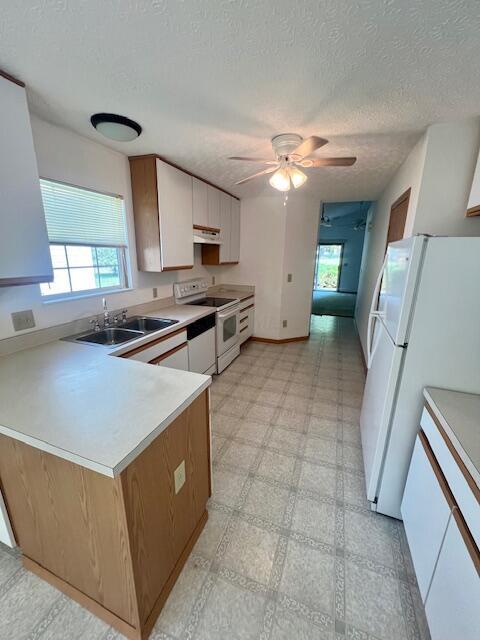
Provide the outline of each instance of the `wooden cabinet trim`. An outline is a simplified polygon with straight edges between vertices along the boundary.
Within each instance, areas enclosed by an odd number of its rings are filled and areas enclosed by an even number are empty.
[[[119,355],[118,357],[127,358],[146,349],[156,345],[160,343],[181,333],[186,331],[185,327],[181,328],[151,341],[145,343],[129,351]]]
[[[197,225],[195,225],[194,223],[193,228],[197,230],[201,230],[215,232],[220,233],[220,228],[210,227],[209,226]]]
[[[236,200],[240,201],[240,198],[211,182],[203,178],[168,160],[164,157],[160,155],[156,154],[144,154],[146,155],[134,156],[129,156],[129,159],[150,158],[158,159],[165,163],[206,184],[228,195]]]
[[[8,73],[0,69],[0,76],[19,86],[23,88],[26,86],[24,82],[20,80]]]
[[[428,402],[425,402],[425,406],[430,416],[434,422],[448,449],[463,475],[477,502],[480,502],[480,490],[455,448],[451,442],[432,408]]]
[[[455,520],[460,533],[478,574],[480,575],[480,553],[478,548],[467,525],[459,508],[455,507],[452,511],[452,514]]]
[[[439,485],[450,509],[454,508],[457,506],[453,495],[445,477],[436,459],[432,449],[424,432],[420,429],[418,436],[431,467],[435,475]]]
[[[175,347],[161,355],[148,362],[148,364],[153,364],[153,365],[157,364],[175,353],[180,350],[188,347],[188,344],[189,343],[185,342]]]
[[[164,267],[163,266],[162,271],[174,271],[181,270],[192,269],[194,265],[193,264],[191,265],[183,265],[171,267]]]
[[[466,213],[466,217],[471,217],[480,216],[480,205],[478,205],[468,209]]]

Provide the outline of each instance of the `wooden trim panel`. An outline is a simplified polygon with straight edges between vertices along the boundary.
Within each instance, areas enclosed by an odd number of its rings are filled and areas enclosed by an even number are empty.
[[[468,527],[459,508],[455,507],[452,512],[460,533],[478,574],[480,575],[480,553]]]
[[[469,208],[466,213],[466,217],[471,217],[480,216],[480,205],[476,205],[476,206]]]
[[[119,355],[118,357],[127,358],[146,349],[156,345],[174,336],[186,331],[186,326],[181,328],[156,339],[145,343],[140,346],[133,349],[129,351]]]
[[[208,185],[226,194],[239,201],[240,198],[211,182],[207,180],[172,162],[168,160],[163,156],[156,154],[145,154],[147,155],[134,156],[130,156],[128,160],[143,158],[151,158],[158,159],[167,164]]]
[[[150,361],[149,362],[148,364],[153,364],[153,365],[157,364],[163,360],[167,358],[183,348],[187,348],[188,344],[189,343],[185,342],[175,347]]]
[[[440,487],[450,509],[456,508],[456,503],[447,481],[436,459],[432,449],[424,432],[420,429],[418,436],[427,457]]]
[[[197,225],[194,224],[193,227],[194,229],[199,230],[209,231],[213,232],[217,232],[219,233],[221,231],[220,228],[211,227],[207,226]]]
[[[448,449],[463,475],[477,502],[480,502],[480,490],[455,448],[451,442],[429,403],[425,400],[425,406],[429,414],[434,422]]]
[[[253,336],[251,338],[252,341],[259,342],[277,344],[282,344],[292,342],[304,341],[309,339],[309,335],[306,336],[302,336],[290,338],[280,339],[275,339],[265,338]]]
[[[182,265],[171,267],[164,267],[163,266],[162,271],[175,271],[180,270],[193,269],[194,264],[191,265]]]
[[[8,73],[0,69],[0,76],[23,88],[25,88],[25,83]]]

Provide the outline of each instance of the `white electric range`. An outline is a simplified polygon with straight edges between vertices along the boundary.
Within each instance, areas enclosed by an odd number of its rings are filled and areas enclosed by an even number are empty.
[[[216,311],[216,352],[217,374],[222,371],[240,354],[239,311],[241,301],[237,298],[228,298],[208,296],[208,280],[201,278],[191,280],[174,284],[174,296],[177,304],[189,304],[210,307]]]

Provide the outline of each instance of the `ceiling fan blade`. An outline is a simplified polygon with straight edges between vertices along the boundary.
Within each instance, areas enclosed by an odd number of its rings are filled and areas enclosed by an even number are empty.
[[[305,168],[317,167],[332,166],[349,166],[353,165],[356,161],[356,157],[334,157],[330,158],[325,158],[305,159],[296,163]]]
[[[249,181],[257,177],[274,172],[277,168],[277,163],[276,166],[267,168],[268,169],[263,170],[252,175],[235,183],[236,185],[240,185]]]
[[[321,138],[317,136],[310,136],[310,137],[302,141],[299,146],[294,149],[290,155],[297,156],[301,158],[311,155],[314,151],[327,144],[328,140]]]
[[[252,162],[266,164],[277,164],[277,161],[260,158],[244,157],[239,157],[233,156],[235,157],[229,157],[228,159],[230,160],[234,160]]]

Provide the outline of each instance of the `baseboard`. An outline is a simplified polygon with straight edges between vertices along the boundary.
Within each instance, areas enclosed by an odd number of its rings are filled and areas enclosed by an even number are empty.
[[[305,341],[309,339],[309,335],[305,335],[307,336],[291,337],[293,338],[275,339],[265,338],[254,336],[251,337],[250,340],[255,342],[259,342],[273,344],[281,344],[293,342]]]

